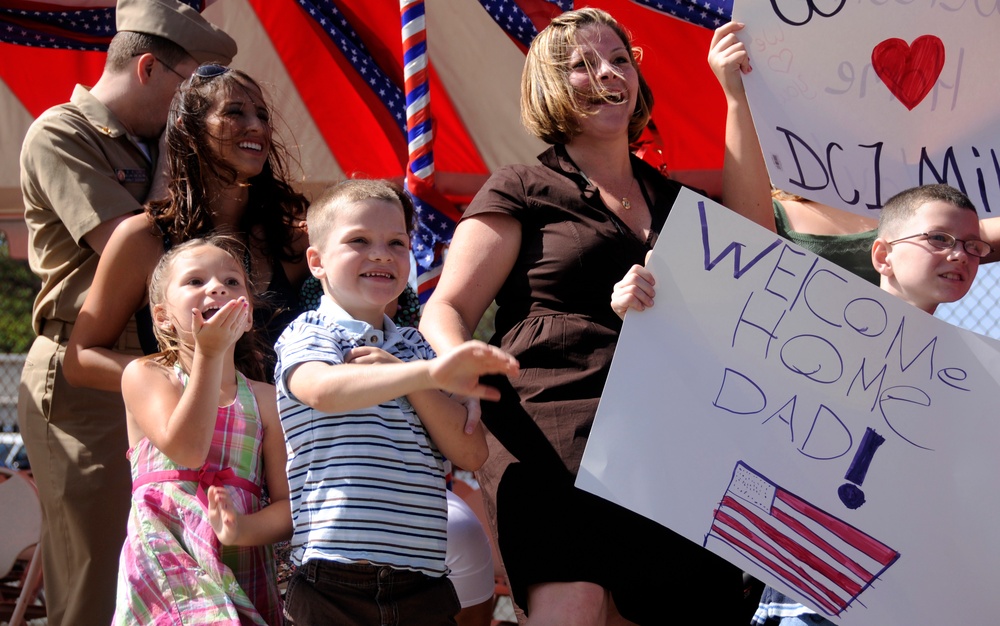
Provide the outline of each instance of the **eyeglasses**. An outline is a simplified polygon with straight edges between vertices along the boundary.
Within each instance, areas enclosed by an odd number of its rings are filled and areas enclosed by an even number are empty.
[[[230,68],[226,66],[215,64],[206,64],[198,67],[195,71],[194,75],[203,79],[211,79],[226,73]]]
[[[175,68],[165,62],[155,55],[152,55],[154,59],[173,73],[179,77],[183,80],[186,78],[185,76],[178,72],[177,72]],[[148,52],[141,52],[139,53],[133,54],[131,58],[137,57]]]
[[[965,252],[971,256],[982,258],[986,257],[992,253],[993,249],[991,245],[983,241],[976,239],[961,240],[948,233],[940,231],[929,231],[931,232],[919,233],[891,241],[887,242],[890,245],[902,241],[918,237],[924,237],[927,242],[934,248],[945,250],[953,250],[957,243],[961,243]]]

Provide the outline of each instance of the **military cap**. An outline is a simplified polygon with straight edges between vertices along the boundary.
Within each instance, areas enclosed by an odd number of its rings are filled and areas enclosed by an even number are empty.
[[[208,21],[195,9],[177,0],[118,0],[116,11],[116,25],[118,31],[138,32],[161,37],[175,43],[180,46],[199,63],[214,62],[228,65],[237,52],[237,44],[228,34]]]

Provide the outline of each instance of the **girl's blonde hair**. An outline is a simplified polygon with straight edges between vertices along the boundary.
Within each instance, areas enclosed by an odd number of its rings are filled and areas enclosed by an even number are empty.
[[[149,290],[149,305],[154,318],[153,331],[161,350],[157,357],[159,361],[168,366],[172,366],[179,362],[181,343],[173,326],[164,327],[156,322],[156,308],[165,304],[166,289],[176,260],[179,256],[198,247],[211,246],[226,252],[242,270],[250,303],[254,311],[261,310],[263,303],[252,283],[247,268],[249,257],[249,250],[244,243],[232,235],[221,233],[215,233],[199,238],[191,239],[172,248],[161,257],[151,276]],[[237,341],[234,359],[236,368],[249,378],[256,380],[266,380],[263,353],[255,325]]]
[[[598,25],[607,26],[616,33],[628,51],[630,61],[638,76],[639,92],[629,126],[629,143],[637,141],[650,118],[654,101],[652,92],[640,71],[637,58],[641,58],[641,51],[632,45],[629,33],[608,13],[600,9],[584,8],[563,13],[552,20],[550,24],[535,37],[528,51],[521,82],[521,121],[528,131],[550,144],[565,144],[580,134],[580,120],[591,114],[580,100],[580,96],[569,83],[570,61],[573,52],[580,47],[579,32],[585,28]],[[592,67],[584,56],[594,89],[594,96],[606,98],[596,87],[599,83]]]

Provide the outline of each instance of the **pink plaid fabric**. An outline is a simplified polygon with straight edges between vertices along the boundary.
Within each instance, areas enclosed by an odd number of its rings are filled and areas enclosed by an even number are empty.
[[[261,487],[264,481],[261,448],[263,432],[253,392],[247,380],[239,374],[237,398],[231,405],[219,408],[212,444],[206,465],[196,469],[179,467],[145,439],[129,452],[134,486],[127,538],[121,555],[115,624],[266,625],[283,624],[271,547],[221,547],[208,520],[207,511],[198,498],[199,481],[175,479],[148,481],[142,477],[155,472],[162,476],[189,476],[232,469],[235,476]],[[260,493],[228,485],[235,504],[244,513],[261,510]]]

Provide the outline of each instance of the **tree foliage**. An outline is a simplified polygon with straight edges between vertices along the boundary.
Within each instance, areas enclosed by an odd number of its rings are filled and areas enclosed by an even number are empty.
[[[31,312],[34,299],[40,288],[40,281],[30,270],[26,262],[10,258],[7,238],[0,232],[0,353],[26,353],[35,337],[31,324]]]

